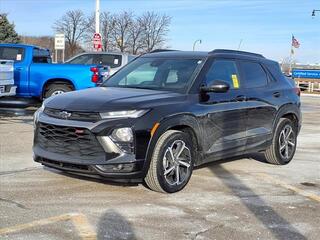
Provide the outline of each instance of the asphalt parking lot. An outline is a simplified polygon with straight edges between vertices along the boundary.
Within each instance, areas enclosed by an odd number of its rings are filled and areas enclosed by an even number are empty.
[[[275,166],[265,163],[261,155],[246,156],[212,163],[195,170],[187,187],[181,192],[169,195],[150,191],[141,184],[137,185],[118,184],[76,176],[45,168],[33,162],[31,150],[33,131],[31,110],[18,115],[0,109],[0,239],[280,239],[319,239],[320,229],[320,96],[303,96],[303,127],[298,139],[298,150],[292,162],[285,166]]]

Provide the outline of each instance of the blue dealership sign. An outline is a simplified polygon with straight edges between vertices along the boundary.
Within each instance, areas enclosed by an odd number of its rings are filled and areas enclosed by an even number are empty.
[[[320,69],[316,70],[304,69],[293,69],[292,72],[292,77],[295,78],[303,78],[316,79],[320,79]]]

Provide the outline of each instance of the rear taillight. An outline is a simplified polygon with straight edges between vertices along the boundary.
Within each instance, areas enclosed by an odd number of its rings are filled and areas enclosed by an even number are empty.
[[[95,75],[92,75],[91,81],[95,83],[97,83],[99,80],[99,76],[97,74],[93,74]]]
[[[300,97],[301,91],[299,87],[295,87],[294,90],[296,94]]]
[[[95,83],[97,83],[99,80],[99,69],[96,67],[91,67],[90,70],[91,72],[92,70],[93,74],[91,78],[91,81]]]
[[[91,66],[90,71],[94,72],[98,72],[100,70],[96,67],[92,67]]]

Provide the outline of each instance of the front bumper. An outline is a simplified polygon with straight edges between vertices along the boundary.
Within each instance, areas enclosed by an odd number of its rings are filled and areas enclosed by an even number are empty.
[[[36,113],[34,145],[33,144],[34,160],[46,166],[65,171],[89,175],[96,175],[105,178],[117,180],[124,179],[132,181],[140,181],[144,177],[142,172],[144,159],[137,159],[135,154],[124,151],[107,136],[99,135],[97,131],[102,132],[101,124],[105,125],[107,121],[91,122],[85,122],[52,118],[41,112]],[[75,140],[71,139],[76,135],[71,130],[85,129],[86,136],[80,136]],[[43,125],[50,126],[46,132],[38,133],[43,130]],[[52,135],[56,127],[61,135]],[[56,145],[50,145],[48,140],[54,139]],[[64,129],[72,132],[63,133]],[[76,146],[69,143],[74,142]],[[85,140],[88,142],[80,142]],[[46,139],[42,136],[44,135]]]

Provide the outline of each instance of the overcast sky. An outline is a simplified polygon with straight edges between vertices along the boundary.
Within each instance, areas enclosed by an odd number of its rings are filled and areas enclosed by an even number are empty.
[[[310,63],[320,62],[320,12],[317,12],[315,19],[310,16],[313,9],[320,9],[320,0],[227,0],[223,1],[207,0],[196,0],[192,1],[174,0],[101,0],[101,11],[109,11],[113,13],[125,10],[130,10],[137,14],[147,11],[152,11],[164,13],[173,17],[170,29],[168,46],[175,49],[191,50],[193,43],[196,39],[202,39],[202,44],[197,46],[197,50],[211,50],[217,48],[237,49],[242,38],[241,50],[258,52],[278,61],[289,56],[292,33],[302,45],[296,52],[296,58],[299,62]],[[65,11],[75,9],[80,9],[89,14],[95,10],[95,0],[0,0],[0,12],[5,12],[9,14],[9,20],[15,22],[17,33],[25,35],[53,35],[52,25],[55,20],[62,16]]]

